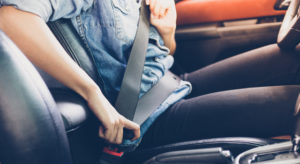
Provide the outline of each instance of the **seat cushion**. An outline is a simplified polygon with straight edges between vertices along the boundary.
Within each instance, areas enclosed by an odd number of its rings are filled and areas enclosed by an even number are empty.
[[[277,142],[276,140],[266,139],[253,138],[243,137],[228,137],[224,138],[220,138],[206,139],[184,142],[183,142],[172,144],[156,147],[149,149],[138,149],[135,151],[127,154],[125,158],[127,164],[128,163],[141,163],[159,154],[161,154],[167,152],[181,150],[187,150],[205,148],[221,147],[224,150],[230,150],[233,155],[235,156],[244,151],[255,147],[262,146],[269,144],[271,144]]]
[[[60,112],[63,119],[66,131],[69,132],[73,131],[77,129],[85,123],[90,115],[89,109],[84,99],[75,93],[69,90],[57,89],[55,90],[51,90],[51,92],[56,102],[57,106]]]

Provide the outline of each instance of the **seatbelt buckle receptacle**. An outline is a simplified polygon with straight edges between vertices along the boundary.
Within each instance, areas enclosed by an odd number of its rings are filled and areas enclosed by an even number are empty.
[[[121,164],[121,159],[124,153],[125,152],[121,152],[117,149],[119,148],[105,147],[104,147],[98,163],[99,164]]]

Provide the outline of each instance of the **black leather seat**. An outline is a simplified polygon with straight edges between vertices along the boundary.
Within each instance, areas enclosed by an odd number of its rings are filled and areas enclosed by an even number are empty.
[[[90,113],[88,107],[86,103],[79,95],[72,91],[68,88],[43,71],[38,68],[36,68],[39,72],[42,78],[43,78],[51,92],[56,102],[57,107],[61,113],[65,127],[66,131],[69,132],[74,131],[74,130],[79,128],[82,124],[84,124],[90,115]]]
[[[58,112],[54,101],[47,87],[33,66],[12,42],[4,34],[0,29],[0,116],[0,161],[4,164],[17,164],[21,163],[42,164],[50,164],[57,163],[72,164],[69,150],[67,138],[64,132],[64,127],[59,112]]]
[[[44,150],[50,145],[54,150],[50,150],[60,154],[53,158],[60,159],[64,157],[60,155],[68,154],[68,149],[54,142],[66,142],[66,136],[58,134],[58,137],[53,139],[50,134],[57,134],[53,129],[44,132],[44,130],[39,122],[46,124],[53,121],[49,121],[49,116],[45,115],[45,110],[40,111],[40,109],[51,108],[50,116],[54,115],[54,122],[57,127],[63,135],[62,129],[64,124],[68,135],[72,156],[74,163],[94,163],[98,156],[101,150],[102,143],[97,136],[97,121],[90,112],[84,100],[79,96],[61,84],[41,70],[39,71],[51,92],[55,100],[57,108],[55,106],[53,100],[41,80],[35,80],[34,84],[30,78],[39,78],[39,75],[33,77],[28,76],[20,66],[20,62],[24,61],[28,62],[25,57],[13,57],[18,58],[15,62],[10,56],[16,50],[12,50],[11,46],[7,44],[8,41],[1,32],[0,49],[0,65],[1,69],[0,76],[0,159],[8,160],[28,160],[29,157],[32,160],[45,158],[48,159],[47,155],[35,149],[37,147]],[[273,140],[246,138],[219,138],[217,139],[212,139],[192,141],[167,145],[147,150],[140,150],[130,153],[126,156],[126,161],[132,163],[140,163],[162,153],[180,150],[206,148],[221,148],[232,151],[235,154],[254,147],[273,143]],[[50,23],[49,25],[60,42],[75,61],[101,86],[91,57],[82,45],[83,44],[77,34],[67,20],[58,20],[60,21]],[[43,98],[37,93],[33,92],[38,86],[43,86],[46,93]],[[7,83],[7,79],[3,76],[14,76],[19,77],[12,83]],[[59,110],[63,119],[63,123],[54,113]],[[15,66],[16,71],[8,71],[2,68]],[[22,133],[29,138],[22,138]],[[51,159],[48,163],[56,163]],[[15,90],[21,86],[22,90]],[[16,110],[15,114],[10,110]],[[37,133],[40,127],[41,133]],[[66,164],[71,162],[67,159]],[[48,162],[37,162],[46,164]],[[51,104],[45,107],[47,103]],[[48,158],[52,158],[50,154]]]

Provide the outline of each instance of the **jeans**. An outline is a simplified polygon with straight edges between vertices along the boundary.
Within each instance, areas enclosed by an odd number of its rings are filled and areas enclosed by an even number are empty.
[[[185,80],[191,82],[193,89],[188,98],[182,100],[175,104],[159,117],[146,133],[140,146],[140,149],[153,147],[177,142],[217,137],[241,136],[258,137],[269,137],[289,134],[293,132],[295,120],[293,116],[295,103],[300,90],[299,68],[300,64],[300,45],[295,51],[289,52],[283,52],[275,45],[272,45],[250,51],[227,59],[193,72],[182,75]]]

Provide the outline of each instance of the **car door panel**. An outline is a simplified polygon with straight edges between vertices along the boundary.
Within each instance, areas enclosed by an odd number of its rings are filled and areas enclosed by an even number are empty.
[[[174,71],[190,72],[215,62],[240,53],[259,47],[276,42],[277,34],[279,30],[285,10],[275,10],[274,7],[276,0],[185,0],[176,4],[178,15],[177,28],[176,32],[177,50],[175,54],[176,62]]]
[[[185,0],[185,1],[178,2],[176,6],[178,14],[177,25],[183,25],[199,23],[215,22],[222,21],[253,18],[269,16],[273,16],[280,15],[284,14],[284,11],[279,10],[275,10],[274,7],[276,0]]]

